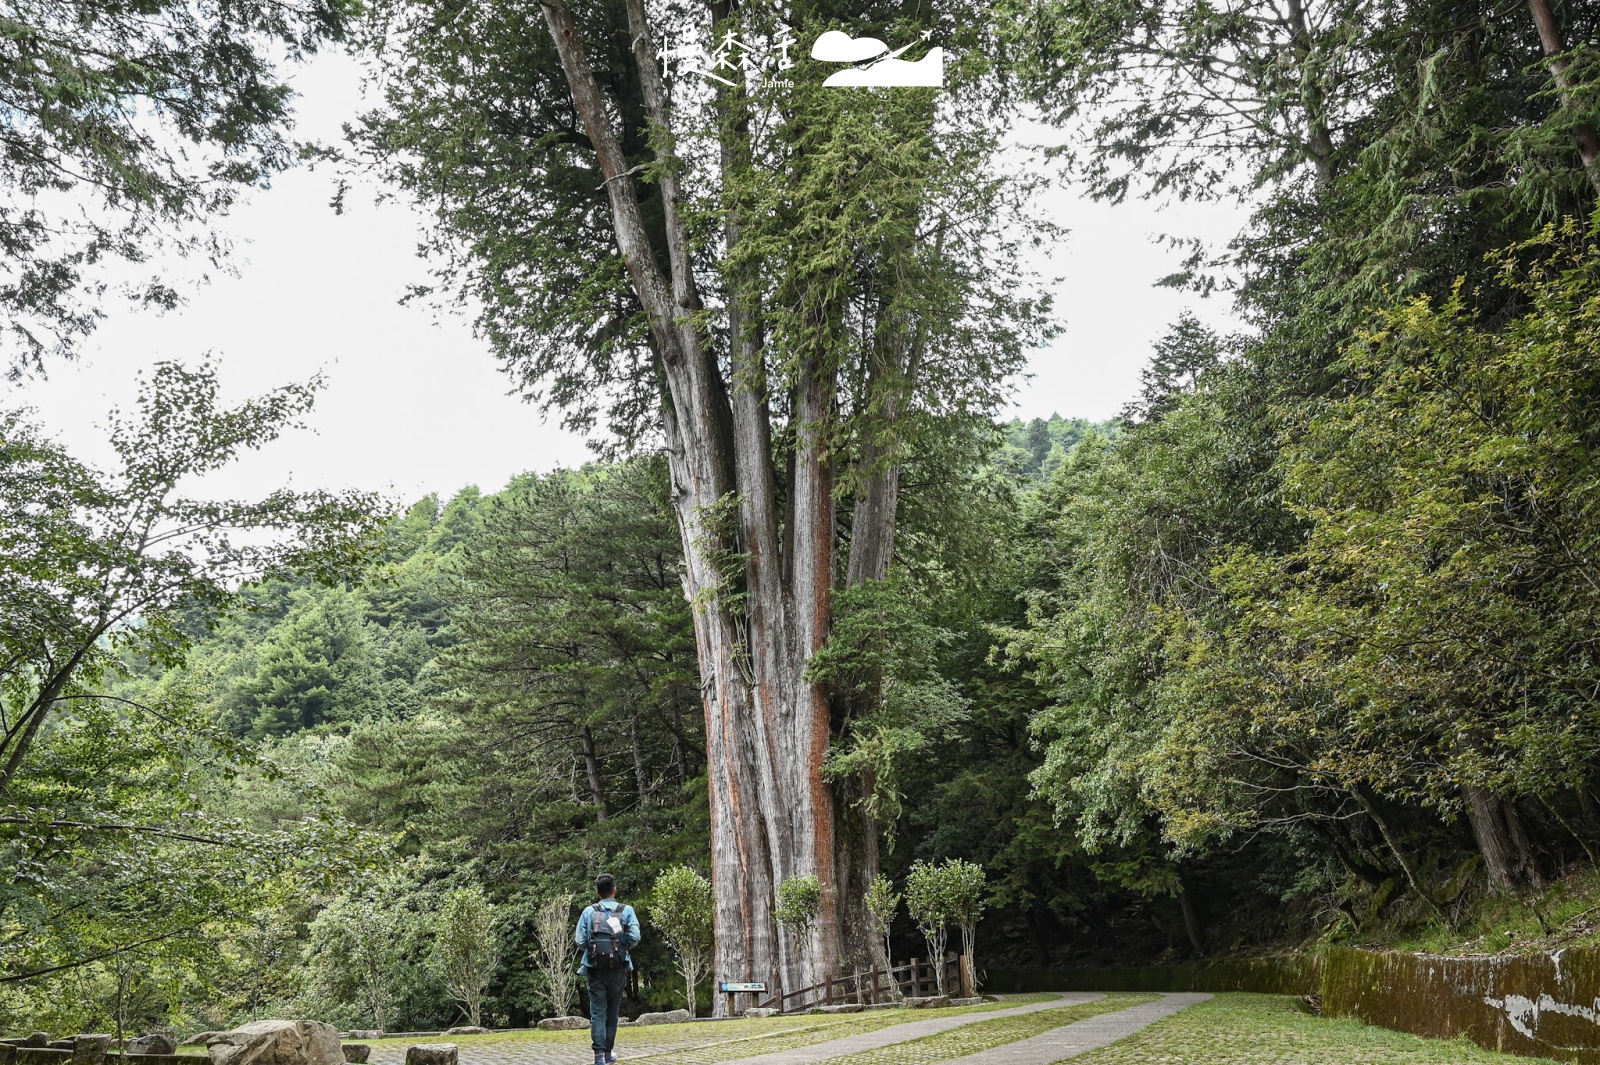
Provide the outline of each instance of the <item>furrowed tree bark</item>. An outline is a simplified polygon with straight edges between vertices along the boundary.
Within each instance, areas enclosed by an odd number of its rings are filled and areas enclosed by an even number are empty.
[[[696,312],[700,309],[671,147],[664,92],[642,0],[627,3],[633,55],[652,132],[664,218],[665,249],[654,248],[644,223],[634,180],[570,8],[560,2],[542,7],[576,109],[601,166],[619,252],[646,317],[663,382],[661,415],[676,515],[685,552],[684,593],[692,604],[705,714],[716,935],[714,974],[721,979],[767,980],[777,973],[788,987],[804,986],[833,971],[838,957],[833,800],[820,771],[830,738],[828,693],[804,678],[807,661],[829,638],[836,559],[833,512],[834,470],[829,444],[834,388],[831,372],[815,361],[801,367],[793,414],[797,439],[790,496],[801,519],[780,533],[769,409],[759,333],[737,307],[730,315],[733,381],[724,380]],[[827,889],[809,948],[796,958],[779,935],[771,912],[777,886],[787,878],[810,874]],[[724,144],[725,166],[736,165],[739,145]],[[724,237],[735,244],[739,235],[735,218]]]
[[[598,822],[606,820],[607,814],[603,784],[592,731],[587,725],[579,727],[580,752],[583,759],[592,802]]]
[[[1566,46],[1553,12],[1547,0],[1529,0],[1529,6],[1552,77],[1560,94],[1564,106],[1575,109],[1578,104],[1570,71],[1570,63],[1564,56]],[[1595,192],[1600,195],[1600,137],[1591,123],[1581,122],[1574,127],[1573,134],[1585,171]]]

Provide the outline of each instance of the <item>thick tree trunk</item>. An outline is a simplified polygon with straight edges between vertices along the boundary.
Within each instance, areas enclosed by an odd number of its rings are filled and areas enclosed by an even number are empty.
[[[1570,63],[1564,56],[1566,46],[1553,12],[1547,0],[1529,0],[1529,6],[1551,74],[1565,107],[1576,109],[1580,104],[1570,72]],[[1572,131],[1584,169],[1595,191],[1600,195],[1600,135],[1590,123],[1580,121]]]
[[[726,380],[705,334],[671,152],[669,115],[642,0],[626,2],[635,66],[661,167],[655,172],[665,247],[653,247],[633,176],[570,10],[559,0],[542,6],[579,118],[600,162],[619,251],[647,320],[662,382],[662,427],[672,484],[672,501],[685,551],[684,593],[692,604],[705,717],[716,938],[713,975],[717,979],[778,980],[793,990],[838,970],[841,864],[854,882],[866,869],[876,874],[875,827],[841,833],[833,792],[821,774],[831,735],[829,691],[805,678],[807,663],[829,638],[839,565],[835,516],[835,370],[800,351],[789,411],[794,441],[780,506],[758,305],[735,277],[727,314],[729,375]],[[825,887],[821,911],[807,942],[796,952],[780,936],[771,912],[777,888],[785,879],[814,874]],[[854,524],[884,560],[892,553],[895,476],[886,466],[884,488]],[[723,176],[744,166],[745,145],[737,120],[723,123]],[[723,234],[730,248],[740,241],[739,218],[731,211]],[[721,97],[725,112],[744,106],[737,89]],[[713,5],[714,21],[727,16],[726,8]]]
[[[1469,823],[1484,863],[1491,889],[1500,893],[1513,893],[1526,883],[1538,884],[1540,878],[1531,849],[1528,845],[1514,807],[1484,788],[1465,788]]]

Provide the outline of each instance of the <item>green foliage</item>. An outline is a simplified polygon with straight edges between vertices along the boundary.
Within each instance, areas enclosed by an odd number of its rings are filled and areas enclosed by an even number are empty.
[[[907,910],[927,942],[929,958],[937,973],[938,994],[946,994],[945,968],[943,962],[945,956],[949,925],[956,917],[956,903],[949,863],[937,865],[919,861],[912,865],[906,876],[904,885]]]
[[[822,885],[816,876],[810,874],[786,878],[779,886],[774,912],[776,919],[798,936],[803,937],[817,916],[820,908]]]
[[[893,883],[886,875],[878,874],[870,885],[865,897],[865,908],[883,945],[883,963],[886,968],[892,967],[891,929],[901,901],[901,895],[894,890]]]
[[[686,1008],[695,1015],[698,982],[708,971],[713,943],[714,896],[710,881],[688,866],[678,866],[660,873],[652,890],[649,914],[653,925],[676,954],[686,988]]]
[[[307,967],[313,980],[312,998],[326,1015],[351,1022],[366,1023],[381,1031],[389,1029],[400,962],[395,946],[402,936],[405,916],[396,899],[399,884],[380,883],[337,898],[321,909],[309,926]],[[357,1011],[347,1018],[341,1016],[346,1002],[355,1006]]]
[[[452,996],[464,1009],[470,1025],[480,1026],[483,992],[490,982],[499,963],[498,946],[494,909],[479,887],[454,889],[447,897],[435,924],[432,968]]]
[[[838,594],[830,643],[810,659],[809,678],[829,682],[846,706],[864,708],[846,719],[828,756],[824,774],[831,780],[853,780],[861,797],[857,804],[883,828],[891,850],[896,827],[903,811],[901,785],[907,762],[919,758],[966,717],[966,701],[959,690],[939,669],[940,646],[949,636],[930,623],[922,594],[903,569],[896,568],[885,581],[864,581]]]
[[[261,184],[294,161],[286,135],[293,93],[278,71],[283,59],[300,60],[329,41],[341,39],[358,6],[341,0],[231,3],[225,10],[164,1],[129,6],[95,0],[24,0],[6,7],[0,91],[7,103],[0,125],[0,296],[13,376],[49,356],[69,353],[101,316],[106,280],[96,268],[108,258],[143,265],[158,251],[216,257],[226,242],[206,225],[235,201],[244,187]],[[142,304],[171,308],[181,297],[158,273],[130,284],[129,295]]]
[[[355,568],[369,542],[375,501],[369,496],[277,493],[259,502],[191,500],[176,494],[180,483],[270,442],[308,408],[317,385],[292,385],[230,409],[218,405],[215,372],[162,363],[142,387],[135,416],[112,415],[116,472],[106,475],[74,461],[14,415],[5,416],[0,450],[0,633],[0,848],[8,874],[0,888],[0,967],[43,1000],[68,979],[86,985],[108,976],[117,1019],[124,1019],[130,986],[174,1001],[218,969],[216,941],[241,930],[285,891],[312,891],[355,872],[358,829],[320,799],[315,786],[287,780],[278,766],[209,721],[192,687],[176,677],[157,684],[131,670],[176,665],[221,610],[240,604],[239,581],[297,572],[327,577]],[[305,814],[291,821],[258,822],[233,816],[217,800],[216,785],[243,773],[280,781],[306,801]],[[92,1019],[107,992],[84,990],[80,1019]]]

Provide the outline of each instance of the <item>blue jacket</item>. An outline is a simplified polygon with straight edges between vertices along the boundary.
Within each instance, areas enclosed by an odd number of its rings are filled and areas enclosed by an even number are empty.
[[[629,950],[628,961],[629,970],[633,968],[631,949],[639,943],[641,938],[641,930],[632,906],[618,903],[615,899],[603,899],[598,903],[608,914],[619,911],[626,938],[626,945]],[[591,904],[582,911],[577,923],[574,936],[575,942],[581,951],[580,973],[587,973],[587,949],[590,941],[595,904]]]

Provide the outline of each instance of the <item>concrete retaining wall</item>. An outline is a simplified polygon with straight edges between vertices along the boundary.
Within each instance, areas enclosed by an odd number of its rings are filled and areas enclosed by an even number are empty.
[[[992,973],[985,980],[986,991],[1096,990],[1105,991],[1235,991],[1293,995],[1320,994],[1324,1015],[1354,1017],[1371,1024],[1430,1037],[1453,1038],[1464,1035],[1484,1047],[1506,1052],[1600,1065],[1600,948],[1577,947],[1551,954],[1452,957],[1335,947],[1323,954],[1215,960],[1167,966],[1114,969],[1016,970]]]

